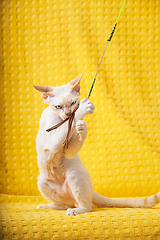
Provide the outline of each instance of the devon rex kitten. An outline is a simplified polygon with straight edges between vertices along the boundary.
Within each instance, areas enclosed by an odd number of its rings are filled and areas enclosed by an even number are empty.
[[[41,92],[45,103],[50,105],[43,112],[40,121],[40,127],[36,142],[37,143],[38,163],[40,174],[38,178],[38,188],[42,195],[52,203],[52,204],[38,206],[38,208],[48,208],[60,210],[67,210],[66,215],[70,215],[70,216],[84,213],[92,211],[93,204],[99,207],[151,207],[160,201],[160,192],[156,195],[151,196],[147,198],[131,199],[111,199],[100,195],[94,191],[90,175],[88,171],[82,162],[78,154],[79,151],[83,145],[87,135],[87,126],[83,119],[88,114],[92,114],[94,110],[94,106],[92,102],[86,98],[80,101],[79,97],[80,93],[80,81],[82,74],[66,85],[55,87],[34,86],[35,89]],[[66,122],[55,130],[48,132],[45,130],[57,124],[68,117],[74,110],[78,104],[80,104],[73,121],[68,144],[68,148],[63,149],[68,130],[68,121]]]

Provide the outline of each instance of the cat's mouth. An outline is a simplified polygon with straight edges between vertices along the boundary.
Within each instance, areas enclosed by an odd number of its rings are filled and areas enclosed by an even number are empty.
[[[66,111],[61,112],[61,114],[59,116],[63,119],[61,120],[69,119],[73,114],[74,113],[76,112],[79,107],[79,104],[75,104],[77,105],[73,110],[72,108],[72,112],[70,111],[66,112]]]
[[[61,116],[62,120],[64,120],[71,117],[69,116],[73,116],[72,115],[74,111],[69,114],[64,114]]]
[[[79,103],[72,112],[65,114],[67,113],[63,113],[61,117],[63,121],[64,120],[68,118],[69,119],[73,114],[74,113],[76,112],[79,107]]]

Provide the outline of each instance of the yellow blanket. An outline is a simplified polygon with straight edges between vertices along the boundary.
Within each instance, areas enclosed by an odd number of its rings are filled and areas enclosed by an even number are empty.
[[[0,169],[1,215],[1,222],[0,239],[41,239],[45,240],[58,239],[160,239],[160,203],[152,209],[94,209],[92,213],[71,217],[65,216],[65,211],[36,209],[37,204],[47,202],[40,194],[37,187],[37,177],[39,173],[36,159],[35,140],[38,130],[41,113],[46,106],[38,93],[33,89],[32,85],[43,85],[58,86],[66,83],[82,73],[84,73],[81,83],[81,98],[87,97],[91,84],[96,72],[107,40],[114,25],[123,2],[116,0],[109,1],[83,0],[19,0],[15,1],[3,0],[1,4],[1,107],[1,165]],[[108,197],[140,197],[149,196],[160,191],[160,63],[160,5],[158,0],[134,1],[127,0],[112,40],[108,45],[90,100],[95,104],[96,109],[94,114],[85,118],[89,129],[87,139],[80,153],[81,158],[91,174],[95,191]]]

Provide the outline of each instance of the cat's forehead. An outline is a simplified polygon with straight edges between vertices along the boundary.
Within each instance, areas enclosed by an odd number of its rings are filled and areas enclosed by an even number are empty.
[[[79,98],[79,93],[75,91],[71,91],[71,89],[69,85],[64,85],[57,87],[53,87],[54,98],[53,96],[52,101],[52,103],[55,105],[61,105],[65,106],[70,105],[73,101],[77,101]]]
[[[58,105],[65,105],[70,104],[69,105],[74,101],[78,100],[79,98],[79,94],[74,91],[71,91],[69,87],[65,85],[64,86],[56,87],[54,87],[54,97],[52,99],[53,104]]]
[[[73,95],[75,94],[70,93],[66,93],[66,94],[61,95],[63,94],[61,94],[55,97],[54,102],[57,104],[65,106],[69,105],[74,101],[78,100],[79,98],[80,97]]]
[[[63,85],[61,86],[52,88],[54,89],[54,94],[57,95],[62,95],[68,93],[70,91],[70,87],[67,85]]]

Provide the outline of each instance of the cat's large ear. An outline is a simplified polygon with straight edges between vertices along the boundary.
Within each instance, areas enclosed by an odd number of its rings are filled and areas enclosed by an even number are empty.
[[[83,75],[83,72],[81,75],[74,79],[69,82],[69,83],[71,86],[71,91],[76,90],[74,91],[80,92],[80,81]]]
[[[54,96],[52,87],[46,86],[39,86],[33,85],[33,87],[37,90],[42,93],[42,97],[45,99],[47,99],[49,95],[50,96]]]

